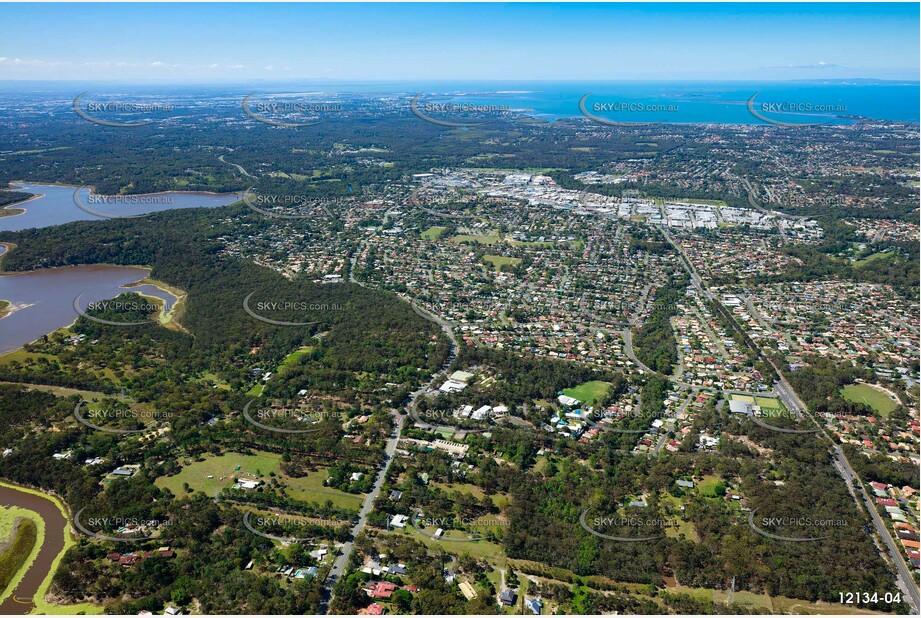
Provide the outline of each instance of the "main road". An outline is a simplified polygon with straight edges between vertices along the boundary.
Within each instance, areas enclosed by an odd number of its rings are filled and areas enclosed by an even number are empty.
[[[407,415],[395,412],[396,424],[395,430],[388,439],[385,448],[385,461],[370,492],[366,495],[358,514],[358,520],[351,530],[352,539],[342,545],[324,584],[323,600],[318,613],[326,614],[333,600],[335,584],[345,572],[354,546],[354,541],[362,532],[374,504],[386,480]],[[446,362],[431,378],[428,383],[412,393],[406,411],[413,414],[417,406],[417,401],[446,373],[457,354],[457,341],[449,325],[437,316],[407,300],[418,315],[436,323],[441,327],[451,341],[451,351]],[[349,277],[350,282],[365,286],[353,276],[360,246],[352,256]]]
[[[800,417],[808,417],[819,430],[819,434],[831,445],[833,461],[836,468],[850,490],[855,479],[863,498],[863,505],[854,491],[850,491],[859,510],[866,508],[879,536],[883,541],[888,549],[890,560],[894,566],[898,586],[905,594],[908,602],[916,613],[921,607],[921,594],[912,572],[906,564],[898,544],[894,541],[866,491],[862,482],[851,466],[842,449],[828,432],[826,428],[808,409],[772,359],[763,354],[761,350],[755,349],[756,353],[773,367],[778,376],[774,386],[777,393],[786,406]],[[709,299],[714,299],[714,295],[708,289],[671,235],[661,226],[661,232],[678,253],[685,268],[691,276],[694,286]],[[751,190],[751,185],[745,181],[747,187]],[[753,199],[750,192],[749,200]]]
[[[327,613],[329,604],[333,601],[333,587],[345,571],[353,549],[354,540],[362,531],[369,515],[386,479],[389,468],[394,456],[406,416],[396,413],[397,423],[394,431],[388,439],[385,449],[385,462],[379,473],[371,490],[366,496],[359,511],[358,520],[351,530],[352,540],[346,542],[342,545],[324,584],[325,590],[323,597],[329,601],[321,601],[320,613]]]

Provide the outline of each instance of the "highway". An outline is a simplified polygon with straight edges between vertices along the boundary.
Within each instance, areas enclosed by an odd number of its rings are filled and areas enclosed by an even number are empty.
[[[252,178],[256,178],[256,177],[248,173],[241,165],[233,163],[228,162],[224,160],[225,155],[222,154],[218,157],[221,162],[234,167],[242,174],[247,177]]]
[[[897,584],[905,595],[905,599],[913,608],[916,613],[921,603],[921,598],[914,575],[904,560],[902,548],[895,541],[886,529],[885,523],[879,514],[870,496],[850,465],[840,446],[834,445],[835,464],[840,473],[847,483],[852,484],[855,478],[858,482],[856,484],[877,530],[882,531],[880,535],[888,550],[892,562],[895,566],[898,573]]]

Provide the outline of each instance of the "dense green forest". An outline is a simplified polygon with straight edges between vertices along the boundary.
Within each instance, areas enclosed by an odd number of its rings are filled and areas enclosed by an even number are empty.
[[[678,361],[678,351],[671,320],[678,312],[676,304],[681,300],[689,281],[686,276],[673,276],[663,285],[656,290],[650,312],[636,332],[633,340],[636,356],[646,365],[655,371],[668,375],[672,373]]]
[[[127,614],[197,598],[207,613],[315,613],[319,600],[319,582],[312,580],[291,585],[240,570],[251,559],[269,569],[281,558],[270,542],[250,534],[240,523],[241,512],[229,506],[282,507],[291,512],[340,519],[342,526],[299,527],[298,533],[345,541],[352,512],[290,497],[284,486],[273,482],[253,493],[228,492],[219,505],[199,494],[176,496],[152,484],[155,478],[177,473],[182,458],[229,452],[279,452],[285,472],[295,479],[320,465],[334,467],[345,461],[356,470],[372,471],[380,464],[380,451],[342,440],[342,423],[331,422],[320,432],[292,436],[261,431],[240,417],[257,366],[274,367],[297,348],[309,345],[313,352],[290,362],[261,405],[282,406],[301,390],[342,402],[343,418],[387,409],[405,394],[381,392],[390,380],[412,388],[445,362],[449,345],[442,332],[394,296],[347,283],[328,285],[286,279],[269,270],[220,253],[219,236],[248,216],[247,211],[231,208],[224,212],[191,210],[162,213],[141,220],[79,223],[3,236],[19,246],[2,263],[7,271],[81,263],[149,264],[154,277],[187,292],[186,306],[180,317],[182,329],[151,327],[119,328],[80,318],[71,329],[94,344],[72,347],[55,334],[26,347],[41,359],[5,363],[3,380],[65,385],[108,393],[113,399],[102,405],[127,406],[113,397],[120,393],[139,405],[164,413],[145,428],[169,427],[168,439],[149,443],[93,430],[72,420],[77,397],[64,399],[20,386],[0,386],[0,436],[5,444],[15,444],[14,452],[0,460],[0,475],[23,484],[57,492],[75,512],[85,508],[87,515],[110,514],[172,523],[155,542],[178,550],[174,560],[151,558],[124,573],[104,559],[112,543],[83,540],[68,553],[53,590],[71,600],[115,601],[106,610]],[[310,317],[318,323],[296,328],[271,325],[246,314],[242,301],[250,293],[254,300],[307,303],[324,308]],[[84,458],[101,457],[115,464],[141,463],[140,472],[131,478],[108,483],[106,491],[99,492],[100,470],[82,466]],[[389,434],[389,416],[362,428],[368,438]],[[93,316],[132,321],[151,317],[148,312],[113,315],[102,310]],[[263,310],[274,320],[304,319],[293,309],[279,311]],[[112,428],[135,428],[137,420],[112,424]],[[52,459],[51,454],[70,451],[70,459]],[[35,433],[36,427],[56,430]]]
[[[771,449],[775,460],[766,467],[754,452],[739,444],[732,447],[733,456],[719,455],[645,459],[605,449],[591,457],[590,467],[561,456],[545,473],[532,473],[509,479],[505,488],[514,498],[510,511],[511,525],[505,534],[505,549],[510,557],[540,561],[585,575],[598,574],[622,580],[660,584],[659,577],[672,575],[685,585],[726,589],[734,576],[737,588],[809,599],[837,600],[836,585],[889,589],[891,576],[862,527],[866,524],[834,469],[827,450],[817,446],[814,437],[793,436],[765,430],[746,420],[723,417],[723,433],[744,433],[760,446]],[[846,525],[821,530],[828,537],[821,542],[796,544],[770,540],[755,533],[725,500],[684,493],[686,509],[679,513],[666,498],[669,494],[683,495],[672,479],[692,473],[696,476],[713,474],[732,484],[759,516],[789,514],[848,521]],[[645,517],[647,521],[690,522],[693,535],[686,530],[641,543],[609,541],[592,535],[579,525],[580,513],[588,507],[592,516]],[[650,530],[624,529],[598,531],[625,536],[645,536]],[[626,502],[641,493],[646,496],[646,508],[626,507]],[[782,487],[772,483],[782,479]]]

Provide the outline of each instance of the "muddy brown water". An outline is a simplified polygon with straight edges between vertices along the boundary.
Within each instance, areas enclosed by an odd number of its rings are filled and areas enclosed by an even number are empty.
[[[9,506],[16,506],[36,512],[41,516],[45,524],[44,540],[36,558],[29,567],[23,578],[9,596],[0,606],[0,615],[26,615],[34,609],[33,597],[37,594],[38,589],[52,568],[52,563],[65,547],[65,535],[68,522],[56,505],[51,499],[9,487],[0,487],[0,505]]]
[[[86,310],[91,303],[114,298],[122,293],[133,292],[155,296],[172,306],[176,300],[175,296],[148,284],[132,287],[124,287],[147,277],[150,271],[144,268],[109,265],[79,265],[4,274],[0,277],[0,299],[12,302],[13,311],[0,321],[0,354],[12,351],[74,322],[78,316],[74,306],[75,299],[79,294],[81,309]]]

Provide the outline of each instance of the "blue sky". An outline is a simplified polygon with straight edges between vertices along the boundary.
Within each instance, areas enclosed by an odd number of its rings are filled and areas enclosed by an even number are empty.
[[[75,79],[149,81],[330,79],[334,80],[593,80],[732,79],[770,80],[855,77],[918,80],[919,72],[919,4],[452,4],[218,4],[1,4],[0,23],[5,24],[0,42],[0,79]]]

